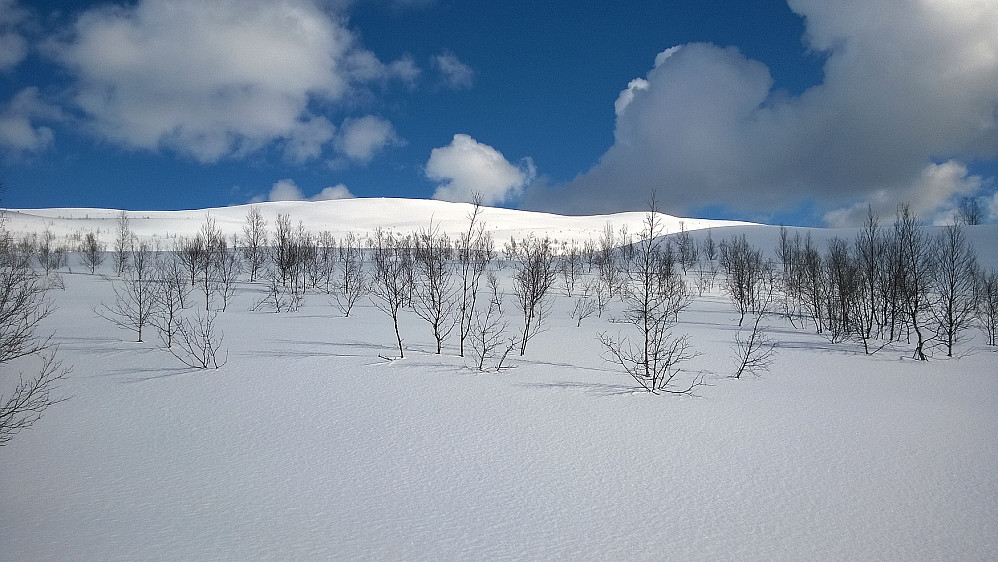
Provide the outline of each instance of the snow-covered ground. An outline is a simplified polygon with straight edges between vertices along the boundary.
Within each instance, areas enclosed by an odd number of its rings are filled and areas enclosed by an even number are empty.
[[[270,202],[201,210],[165,211],[127,211],[131,231],[140,239],[148,241],[157,238],[165,242],[179,236],[190,236],[196,233],[208,215],[214,219],[218,228],[226,235],[241,234],[249,207],[257,207],[272,229],[279,213],[288,215],[296,227],[299,222],[313,233],[327,231],[339,238],[351,232],[367,236],[380,227],[410,232],[428,228],[431,221],[442,231],[453,237],[467,230],[467,218],[474,208],[469,204],[427,200],[381,198],[358,198],[316,202],[302,201]],[[528,232],[566,242],[581,241],[598,235],[608,222],[618,229],[624,227],[633,235],[642,230],[644,213],[635,212],[590,216],[569,216],[487,207],[483,207],[480,218],[500,243],[513,236],[522,237]],[[47,229],[60,238],[90,231],[97,232],[108,245],[113,241],[121,210],[66,208],[51,209],[7,209],[4,216],[8,230],[15,232],[41,232]],[[679,218],[663,215],[662,223],[666,232],[673,233],[683,228],[689,230],[751,224],[732,221]]]
[[[548,326],[506,372],[479,373],[457,355],[453,337],[438,357],[427,323],[404,312],[405,360],[385,361],[395,345],[390,320],[366,300],[346,319],[324,295],[310,294],[300,311],[281,315],[249,309],[264,287],[247,284],[219,318],[229,361],[219,370],[191,371],[151,343],[140,344],[93,313],[93,307],[114,297],[108,280],[75,267],[52,296],[58,308],[46,323],[72,372],[58,391],[70,399],[47,410],[42,420],[0,450],[0,559],[377,559],[974,560],[998,560],[998,357],[975,332],[957,359],[910,360],[911,348],[901,344],[867,357],[856,344],[837,344],[774,320],[769,323],[779,351],[771,370],[757,378],[730,379],[737,315],[719,292],[708,293],[680,315],[680,326],[700,354],[686,366],[706,379],[693,398],[636,393],[634,381],[601,357],[596,333],[626,329],[608,320],[621,306],[615,301],[604,318],[570,319],[573,299],[557,296]],[[350,229],[397,225],[395,215],[366,216],[348,213],[328,221],[289,210],[293,220],[332,230],[351,216]],[[489,209],[489,227],[516,234],[539,226],[537,216]],[[608,217],[584,219],[547,216],[562,233],[599,230]],[[166,217],[141,235],[194,232],[204,213],[196,211],[192,226]],[[57,210],[31,212],[52,227],[76,219],[73,229],[94,229],[93,223]],[[774,227],[738,227],[765,246],[776,237]],[[994,227],[971,228],[973,239],[994,240]],[[217,218],[237,228],[246,209],[234,209],[232,218]],[[113,229],[114,211],[101,219]]]

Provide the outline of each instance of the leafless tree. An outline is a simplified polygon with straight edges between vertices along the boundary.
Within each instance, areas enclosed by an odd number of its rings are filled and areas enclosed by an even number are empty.
[[[714,240],[710,229],[707,229],[706,236],[701,243],[700,249],[699,251],[702,256],[708,260],[718,260],[718,250],[717,245]]]
[[[272,267],[266,267],[261,272],[261,277],[265,280],[267,291],[264,297],[255,302],[251,309],[255,311],[268,309],[274,313],[293,312],[299,310],[305,300],[302,294],[291,291],[283,282],[280,274]]]
[[[148,242],[140,242],[133,239],[129,255],[129,260],[132,271],[137,278],[146,279],[150,279],[157,258],[153,250]]]
[[[57,347],[49,337],[38,334],[42,321],[53,311],[46,294],[47,288],[22,256],[18,256],[13,238],[0,226],[0,373],[0,436],[0,446],[9,442],[19,431],[31,427],[48,407],[62,400],[52,393],[68,372],[57,358]],[[31,368],[30,374],[20,369],[15,380],[10,378],[10,369]]]
[[[764,263],[761,250],[751,246],[744,235],[721,243],[720,262],[725,271],[724,289],[740,316],[738,326],[742,325],[745,315],[756,308],[759,292],[765,280]]]
[[[494,271],[488,271],[487,278],[491,296],[486,310],[477,312],[469,340],[470,354],[475,363],[476,368],[480,371],[485,371],[487,361],[491,370],[500,371],[507,366],[505,362],[512,351],[518,344],[518,337],[508,334],[509,321],[503,316],[502,305],[504,294],[499,287],[499,281]]]
[[[150,320],[151,324],[159,331],[160,336],[167,348],[173,347],[173,338],[179,327],[181,312],[189,306],[192,288],[186,278],[186,273],[175,254],[170,254],[157,263],[154,277],[155,289],[152,296],[155,301],[154,312]]]
[[[277,214],[275,235],[270,253],[271,259],[283,285],[292,285],[292,291],[295,291],[294,284],[294,274],[298,261],[298,250],[295,232],[291,224],[290,216],[286,214]]]
[[[860,332],[860,313],[862,300],[865,294],[861,267],[850,250],[851,245],[841,238],[835,237],[828,242],[828,250],[825,260],[825,278],[828,284],[825,291],[826,297],[826,325],[833,341],[840,341]]]
[[[932,295],[929,310],[934,322],[936,336],[945,348],[948,356],[952,357],[955,344],[959,342],[964,331],[971,327],[975,317],[978,268],[975,250],[964,234],[963,227],[957,224],[950,224],[940,231],[931,248],[931,258],[933,262],[930,282]]]
[[[878,313],[878,299],[879,291],[878,284],[882,277],[882,255],[884,248],[882,236],[880,232],[878,217],[870,206],[864,226],[858,233],[854,244],[857,265],[859,269],[861,288],[860,292],[857,296],[858,309],[856,313],[856,319],[858,326],[858,335],[863,343],[866,354],[870,353],[869,341],[874,335],[874,331],[881,323],[881,319]]]
[[[676,385],[674,381],[681,371],[680,364],[694,356],[688,335],[674,336],[671,329],[678,323],[678,314],[692,302],[684,280],[680,276],[667,274],[662,264],[662,240],[655,196],[650,200],[650,209],[645,219],[645,226],[636,244],[633,265],[629,272],[630,280],[622,296],[626,307],[621,320],[639,330],[636,341],[628,337],[612,336],[606,332],[599,333],[599,338],[610,360],[619,364],[644,390],[654,393],[688,393],[703,380],[695,376],[689,385]]]
[[[611,299],[616,295],[623,282],[624,271],[622,250],[618,243],[611,223],[607,222],[598,243],[596,263],[599,275],[603,281]]]
[[[695,279],[695,285],[700,297],[714,288],[715,280],[720,270],[719,265],[715,260],[710,260],[701,255],[696,264]]]
[[[10,260],[14,262],[22,263],[29,268],[32,264],[32,261],[37,251],[38,246],[37,233],[32,233],[24,235],[15,242],[12,240],[9,251],[11,255]]]
[[[246,265],[250,275],[250,283],[255,282],[267,259],[268,238],[266,229],[267,223],[258,207],[252,205],[247,213],[243,228],[242,249]]]
[[[586,238],[583,243],[582,254],[586,268],[586,273],[591,274],[597,262],[598,256],[596,242],[590,238]]]
[[[823,333],[825,325],[825,319],[824,314],[827,301],[827,291],[828,283],[826,277],[827,270],[820,251],[813,243],[809,232],[803,239],[803,245],[799,245],[799,239],[795,240],[794,259],[794,276],[791,281],[793,285],[791,293],[796,295],[799,313],[810,318],[814,325],[816,333]]]
[[[216,252],[216,258],[214,262],[214,289],[221,298],[221,311],[224,312],[237,291],[239,278],[244,268],[239,253],[234,249],[219,247]]]
[[[472,210],[468,216],[468,228],[458,238],[456,246],[456,254],[460,287],[457,307],[458,311],[459,355],[463,357],[465,353],[465,342],[472,329],[480,281],[495,253],[493,240],[480,219],[482,208],[482,197],[476,193]]]
[[[330,231],[321,231],[315,239],[315,260],[309,275],[311,286],[328,294],[333,293],[335,286],[334,281],[337,269],[338,248],[334,237]]]
[[[178,238],[175,243],[175,252],[179,261],[183,266],[187,273],[192,287],[196,285],[198,273],[202,270],[202,262],[207,259],[206,250],[203,239],[200,236],[196,235],[190,238],[184,237]]]
[[[349,233],[339,244],[339,252],[338,269],[335,292],[333,293],[334,301],[344,316],[349,317],[351,310],[358,301],[369,293],[369,281],[363,265],[363,250],[361,246],[361,242],[354,233]]]
[[[128,266],[128,259],[133,237],[130,227],[128,214],[125,210],[121,210],[118,216],[116,226],[116,236],[114,244],[114,249],[112,257],[115,274],[121,278]]]
[[[211,306],[211,298],[218,286],[218,277],[222,263],[229,253],[227,242],[224,235],[217,226],[213,217],[207,214],[196,237],[200,241],[197,245],[202,249],[202,253],[197,262],[198,268],[197,281],[204,295],[205,310],[209,310]]]
[[[986,273],[980,271],[978,279],[978,297],[977,320],[986,338],[987,345],[992,346],[998,345],[998,271],[992,270]]]
[[[618,252],[621,259],[621,267],[625,272],[632,265],[636,256],[636,249],[634,245],[634,237],[629,233],[628,226],[625,224],[619,228],[619,245]]]
[[[606,283],[602,278],[598,276],[590,279],[587,283],[585,290],[594,301],[597,307],[597,317],[601,318],[605,310],[611,299],[610,291]]]
[[[680,221],[680,231],[675,237],[679,262],[684,274],[688,274],[689,270],[696,266],[699,260],[697,245],[690,235],[689,231],[685,227],[685,223]]]
[[[320,265],[319,260],[319,255],[316,238],[311,232],[306,229],[303,222],[299,221],[293,240],[294,242],[293,249],[295,257],[292,273],[292,286],[296,292],[304,293],[308,289],[315,288],[318,282]]]
[[[384,230],[377,229],[372,244],[373,277],[371,286],[372,300],[377,308],[391,317],[397,341],[400,358],[404,357],[403,343],[398,322],[401,310],[407,304],[408,294],[411,286],[412,272],[411,239]]]
[[[551,240],[547,237],[538,238],[530,234],[518,244],[519,252],[518,258],[514,266],[513,289],[523,315],[523,329],[520,341],[520,355],[524,356],[527,342],[541,331],[550,306],[549,294],[557,279],[557,274]]]
[[[700,296],[714,288],[715,280],[720,270],[720,265],[717,258],[718,250],[716,243],[714,241],[710,230],[708,229],[705,237],[699,245],[696,253],[697,257],[696,286]]]
[[[196,312],[194,319],[188,318],[182,318],[178,324],[175,338],[177,345],[169,348],[169,352],[186,366],[196,369],[217,369],[223,366],[227,360],[227,353],[220,358],[220,351],[224,336],[223,332],[216,329],[215,322],[218,312],[214,311]]]
[[[151,261],[149,257],[150,251],[143,241],[138,250],[129,253],[132,257],[132,266],[125,271],[123,279],[114,285],[115,300],[112,305],[102,304],[94,310],[96,314],[120,328],[136,332],[137,342],[143,342],[143,329],[151,323],[157,304],[155,296],[156,286],[150,275]]]
[[[416,315],[430,324],[436,344],[436,353],[441,354],[443,343],[452,331],[459,319],[456,315],[457,299],[455,280],[455,273],[452,266],[452,245],[448,237],[431,224],[429,228],[421,231],[416,235],[413,257],[416,270],[415,297],[413,301],[413,309]]]
[[[746,373],[756,375],[768,371],[776,354],[776,342],[766,334],[766,327],[762,325],[762,320],[767,313],[773,300],[772,285],[763,296],[758,310],[753,315],[750,329],[746,330],[748,335],[743,335],[741,328],[736,335],[734,354],[736,369],[733,377],[737,379]]]
[[[932,276],[933,262],[928,238],[919,226],[917,217],[906,204],[901,204],[897,211],[894,228],[895,247],[900,257],[899,285],[901,289],[901,304],[910,326],[917,338],[914,357],[920,360],[926,360],[924,326],[925,318],[929,308],[929,289]]]
[[[602,312],[601,308],[601,304],[605,304],[594,293],[602,288],[602,284],[599,279],[595,279],[586,284],[582,294],[577,297],[571,317],[577,319],[577,327],[581,327],[581,322],[585,319],[595,314]]]
[[[36,258],[40,266],[47,276],[68,265],[68,251],[64,246],[55,244],[55,235],[47,228],[42,234],[38,241]]]
[[[963,224],[968,225],[981,225],[984,219],[984,210],[977,197],[965,196],[960,199],[957,211],[957,220]]]
[[[574,240],[570,243],[564,241],[561,245],[560,252],[558,258],[559,271],[562,282],[562,287],[567,297],[571,298],[576,286],[577,280],[582,273],[583,262],[580,250],[578,245]]]
[[[900,246],[897,223],[894,228],[885,232],[882,238],[881,262],[878,270],[876,304],[880,321],[880,331],[881,337],[889,341],[900,340],[908,325],[908,317],[905,312],[904,301],[907,268],[905,262],[905,255]]]
[[[101,243],[96,233],[90,231],[85,234],[79,248],[80,256],[80,263],[89,270],[91,274],[95,273],[96,269],[100,267],[104,261],[105,257],[106,245]]]

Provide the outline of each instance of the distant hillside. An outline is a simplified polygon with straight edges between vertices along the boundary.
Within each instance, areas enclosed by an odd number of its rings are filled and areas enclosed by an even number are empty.
[[[352,232],[364,235],[380,228],[409,232],[428,227],[431,222],[453,237],[467,229],[468,218],[473,208],[471,204],[417,199],[359,198],[317,202],[297,201],[257,203],[271,230],[278,214],[287,214],[295,225],[300,222],[311,232],[329,231],[338,238]],[[636,212],[588,216],[568,216],[517,210],[483,207],[480,219],[499,241],[532,233],[564,241],[581,241],[598,236],[608,222],[618,231],[624,226],[632,235],[641,231],[644,213]],[[14,233],[42,232],[47,229],[60,238],[88,231],[98,231],[105,242],[111,242],[120,210],[75,208],[53,208],[49,209],[9,209],[5,211],[6,227]],[[131,231],[142,239],[165,239],[194,234],[209,214],[226,235],[241,233],[250,205],[197,210],[167,211],[128,211]],[[731,221],[681,218],[663,215],[663,223],[668,233],[678,232],[682,228],[692,230],[750,224]]]

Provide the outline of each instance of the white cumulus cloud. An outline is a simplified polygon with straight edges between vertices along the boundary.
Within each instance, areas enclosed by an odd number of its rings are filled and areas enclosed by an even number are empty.
[[[278,181],[273,184],[266,198],[267,201],[321,201],[352,198],[354,197],[345,184],[339,184],[325,188],[317,194],[310,197],[306,197],[293,179],[287,178]],[[265,198],[257,197],[253,201],[260,201]]]
[[[519,196],[522,190],[535,176],[535,168],[530,158],[524,158],[519,165],[512,164],[496,149],[486,144],[480,143],[467,134],[456,134],[448,146],[433,149],[425,167],[426,177],[439,183],[433,195],[434,199],[462,202],[472,202],[476,194],[481,194],[484,204],[491,205],[504,203]]]
[[[671,48],[659,55],[648,74],[631,82],[616,100],[615,143],[590,170],[558,189],[530,189],[526,206],[569,212],[611,211],[641,208],[653,189],[670,212],[687,213],[715,205],[746,213],[767,213],[810,204],[832,221],[846,220],[848,206],[874,203],[889,209],[905,199],[931,216],[950,204],[941,198],[964,193],[976,183],[964,170],[968,161],[998,158],[998,4],[990,0],[848,0],[844,2],[790,0],[790,7],[805,19],[807,47],[825,56],[824,81],[795,96],[776,90],[767,66],[733,49],[700,42]]]
[[[344,121],[335,142],[335,146],[338,152],[352,163],[366,164],[370,162],[377,152],[388,146],[405,144],[403,140],[399,137],[391,123],[383,118],[371,115],[358,118],[349,118]]]
[[[313,201],[319,201],[345,199],[355,198],[354,196],[345,185],[341,183],[334,186],[330,186],[323,189],[324,190],[309,199]]]
[[[74,100],[93,132],[127,147],[154,150],[168,148],[206,163],[250,153],[275,143],[289,159],[297,161],[318,157],[336,130],[326,117],[312,113],[313,102],[341,102],[362,85],[375,80],[413,80],[419,71],[409,58],[385,64],[360,46],[340,18],[325,11],[318,0],[140,0],[132,5],[96,7],[79,15],[70,32],[47,44],[46,51],[74,74]]]

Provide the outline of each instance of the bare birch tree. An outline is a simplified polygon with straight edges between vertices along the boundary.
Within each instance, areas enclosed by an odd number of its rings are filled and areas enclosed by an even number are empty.
[[[444,340],[448,337],[457,323],[455,275],[452,266],[452,247],[448,237],[431,224],[429,228],[418,233],[415,238],[415,245],[413,257],[416,271],[415,296],[413,303],[413,309],[416,315],[430,324],[436,345],[436,354],[441,353]]]
[[[152,296],[155,301],[154,312],[151,318],[151,324],[156,327],[164,344],[169,348],[173,346],[173,338],[178,329],[181,317],[181,312],[189,306],[192,288],[186,278],[186,274],[176,255],[172,254],[158,262],[154,276],[155,289]]]
[[[225,334],[215,326],[218,311],[200,311],[194,314],[194,318],[183,318],[179,321],[176,333],[176,345],[167,350],[186,366],[196,369],[220,369],[227,360],[227,352],[223,355],[220,350]]]
[[[948,357],[952,357],[954,346],[959,342],[964,331],[972,326],[975,316],[978,269],[975,249],[967,239],[962,226],[958,224],[950,224],[940,231],[932,246],[931,255],[933,262],[930,281],[932,294],[929,308],[935,327],[936,337],[945,348]]]
[[[114,244],[114,249],[112,257],[115,274],[121,278],[128,266],[129,251],[132,245],[132,233],[130,227],[128,214],[125,210],[121,210],[118,216],[116,226],[116,236]]]
[[[458,305],[459,356],[464,357],[465,351],[465,342],[471,330],[474,318],[480,281],[494,255],[494,242],[490,234],[485,231],[485,226],[480,219],[482,208],[482,197],[477,193],[474,198],[472,211],[468,214],[468,228],[458,238],[456,248],[456,257],[458,264],[460,287]]]
[[[335,282],[336,288],[333,294],[334,301],[345,317],[349,317],[351,311],[356,303],[369,293],[369,281],[364,269],[363,258],[363,250],[361,246],[361,242],[354,233],[350,233],[341,240],[338,248],[339,254],[337,278]]]
[[[768,313],[773,300],[772,285],[768,285],[766,293],[761,297],[760,306],[753,316],[750,327],[745,336],[741,329],[736,333],[734,355],[736,367],[733,377],[737,379],[746,373],[758,376],[762,372],[768,371],[776,354],[776,341],[766,334],[766,328],[762,323],[763,318]]]
[[[127,269],[122,280],[115,283],[114,287],[115,301],[110,305],[103,303],[93,310],[98,316],[125,330],[134,331],[138,342],[143,342],[143,329],[151,324],[157,305],[155,296],[156,286],[149,274],[148,249],[142,242],[138,251],[132,253],[132,267]]]
[[[400,333],[399,320],[401,310],[406,305],[411,284],[412,272],[412,258],[410,250],[411,239],[378,228],[375,233],[372,246],[373,275],[371,289],[373,302],[376,307],[391,317],[399,351],[399,358],[404,358],[403,340]]]
[[[89,270],[92,275],[97,269],[103,264],[105,257],[106,245],[101,243],[96,233],[90,231],[85,234],[79,248],[80,258],[80,263]]]
[[[991,270],[986,273],[980,272],[978,280],[977,321],[986,339],[987,345],[992,346],[998,345],[998,271]]]
[[[68,372],[57,358],[57,346],[52,343],[51,337],[40,334],[41,323],[53,310],[46,295],[47,288],[25,259],[18,255],[13,238],[0,225],[0,446],[5,445],[20,431],[29,428],[39,419],[46,408],[62,400],[52,393]],[[11,377],[12,368],[17,370],[16,378]]]
[[[523,329],[520,341],[520,356],[524,356],[527,342],[541,331],[550,307],[549,294],[557,279],[557,271],[551,242],[548,237],[538,238],[531,234],[517,245],[519,252],[518,258],[514,266],[513,289],[523,315]]]
[[[926,337],[924,324],[929,305],[929,287],[931,279],[933,263],[931,257],[929,241],[925,234],[919,227],[917,216],[910,209],[908,205],[902,203],[897,210],[894,228],[895,245],[900,257],[899,285],[901,290],[901,304],[910,326],[916,336],[915,358],[923,361],[929,358],[925,352]]]
[[[505,294],[501,291],[499,280],[495,272],[489,271],[487,275],[487,280],[490,291],[490,300],[485,310],[477,312],[469,339],[470,354],[478,371],[486,371],[486,363],[489,363],[488,370],[499,371],[507,367],[506,361],[509,355],[518,344],[518,337],[508,334],[509,322],[503,315],[502,306]]]
[[[255,282],[267,259],[268,236],[266,231],[267,223],[258,207],[252,205],[247,213],[243,228],[242,247],[243,255],[250,277],[250,283]]]
[[[619,364],[645,391],[656,393],[686,394],[702,382],[700,377],[693,377],[688,385],[678,385],[674,382],[681,371],[680,365],[694,356],[688,335],[674,336],[671,329],[678,323],[678,314],[692,302],[684,280],[680,276],[668,274],[662,264],[662,228],[659,221],[655,196],[650,200],[650,209],[645,219],[645,226],[634,246],[635,253],[632,267],[629,273],[630,280],[621,296],[626,306],[621,321],[637,329],[638,334],[635,339],[625,336],[613,336],[605,332],[599,334],[600,341],[608,355],[608,359]]]

